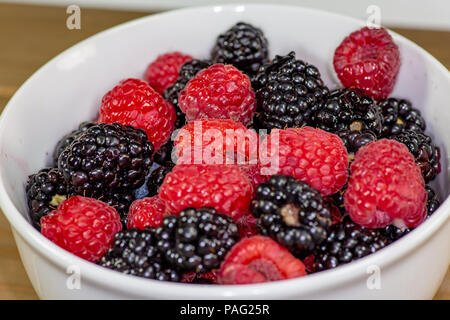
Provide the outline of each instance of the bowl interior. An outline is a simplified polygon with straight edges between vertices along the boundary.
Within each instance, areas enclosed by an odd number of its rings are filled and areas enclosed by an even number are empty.
[[[239,21],[245,21],[262,28],[269,41],[271,57],[294,50],[297,57],[317,66],[326,84],[332,89],[340,86],[332,66],[333,51],[346,35],[363,25],[360,21],[324,12],[299,8],[276,6],[249,6],[216,7],[183,10],[137,20],[104,32],[85,41],[64,52],[43,67],[27,81],[11,100],[2,116],[0,130],[0,182],[12,203],[27,220],[24,187],[28,176],[43,167],[50,165],[55,144],[62,136],[77,127],[80,122],[95,118],[103,95],[122,79],[130,77],[142,78],[146,66],[160,53],[179,50],[198,58],[207,58],[217,35]],[[401,50],[402,64],[393,96],[408,99],[421,110],[428,124],[428,132],[434,137],[441,148],[442,173],[433,183],[442,199],[448,196],[448,178],[447,161],[450,139],[448,102],[450,98],[450,78],[446,69],[420,48],[402,37],[393,35]]]

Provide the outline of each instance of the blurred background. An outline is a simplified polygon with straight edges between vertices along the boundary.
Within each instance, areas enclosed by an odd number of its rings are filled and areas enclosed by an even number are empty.
[[[167,10],[190,6],[207,5],[216,5],[230,3],[271,3],[295,5],[326,10],[344,14],[365,20],[370,16],[379,14],[383,26],[388,27],[415,42],[433,55],[449,69],[450,65],[450,0],[343,0],[339,1],[327,0],[220,0],[53,0],[0,0],[0,112],[23,82],[42,65],[56,55],[74,44],[94,34],[118,24],[147,15]],[[37,299],[21,263],[8,223],[0,213],[0,299]],[[67,20],[74,11],[67,10],[72,5],[77,5],[80,10],[80,28],[68,28]],[[450,299],[450,271],[436,294],[436,299]]]

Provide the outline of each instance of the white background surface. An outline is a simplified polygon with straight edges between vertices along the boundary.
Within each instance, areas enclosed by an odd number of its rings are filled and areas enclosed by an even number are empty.
[[[93,7],[115,9],[141,10],[145,11],[164,10],[190,6],[221,4],[232,3],[268,3],[298,5],[306,7],[317,8],[344,14],[362,19],[367,17],[366,9],[370,5],[378,5],[381,9],[381,23],[385,25],[394,26],[399,26],[415,28],[426,28],[450,30],[450,0],[338,0],[240,0],[242,1],[234,0],[0,0],[0,2],[28,3],[41,4],[63,5],[76,4],[82,7]]]

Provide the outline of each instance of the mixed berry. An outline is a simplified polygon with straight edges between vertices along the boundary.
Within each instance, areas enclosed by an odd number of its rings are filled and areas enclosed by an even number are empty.
[[[324,82],[318,69],[293,52],[269,56],[269,43],[262,30],[241,21],[217,37],[208,60],[200,60],[181,52],[162,53],[143,70],[143,79],[124,79],[102,97],[97,120],[82,122],[78,128],[62,137],[55,147],[52,165],[30,176],[25,187],[30,221],[44,236],[69,252],[103,267],[134,276],[165,281],[211,284],[247,284],[296,278],[347,264],[384,248],[413,230],[432,214],[440,205],[438,196],[429,183],[440,173],[440,149],[426,131],[426,123],[419,110],[406,100],[390,96],[402,61],[399,49],[386,29],[365,27],[352,33],[335,49],[333,64],[342,87],[330,90]]]

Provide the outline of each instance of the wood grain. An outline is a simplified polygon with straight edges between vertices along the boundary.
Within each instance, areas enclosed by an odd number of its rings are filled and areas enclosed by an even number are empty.
[[[21,84],[42,65],[57,54],[83,39],[112,26],[146,15],[151,13],[82,9],[81,15],[81,30],[67,30],[66,25],[66,16],[65,8],[22,5],[0,4],[0,112],[7,102]],[[5,218],[1,213],[0,218],[0,299],[38,299],[28,279],[19,257],[9,225]],[[450,32],[445,32],[404,29],[394,29],[394,30],[412,40],[427,50],[439,60],[448,68],[450,68]],[[435,297],[437,299],[450,299],[450,269]]]

